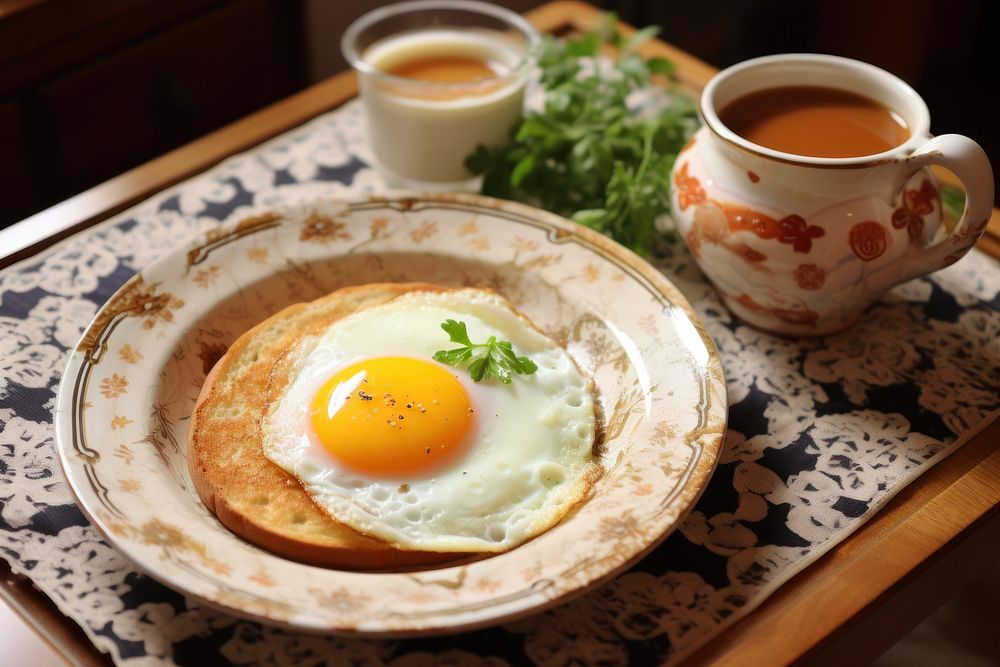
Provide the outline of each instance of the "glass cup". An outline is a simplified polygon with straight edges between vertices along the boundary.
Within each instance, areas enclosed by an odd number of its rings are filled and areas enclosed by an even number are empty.
[[[349,26],[341,39],[342,53],[358,74],[360,96],[365,110],[369,146],[388,186],[422,190],[472,190],[477,181],[464,165],[465,160],[479,145],[494,146],[509,143],[511,130],[522,114],[525,83],[540,54],[541,36],[523,17],[506,9],[485,3],[463,0],[421,0],[384,6],[363,16]]]

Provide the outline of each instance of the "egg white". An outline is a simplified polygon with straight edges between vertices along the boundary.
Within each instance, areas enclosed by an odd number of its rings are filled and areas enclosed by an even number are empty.
[[[601,468],[594,457],[595,413],[590,384],[563,349],[531,326],[501,297],[487,290],[466,289],[443,292],[413,292],[334,322],[323,334],[283,396],[273,403],[261,426],[265,456],[297,478],[316,503],[338,521],[404,549],[446,552],[504,551],[547,529],[588,493]],[[309,406],[318,386],[339,369],[360,359],[384,356],[409,356],[430,361],[434,351],[455,347],[440,326],[447,318],[465,321],[471,340],[480,343],[492,335],[512,342],[516,352],[533,360],[539,368],[533,375],[516,376],[511,384],[472,382],[466,369],[448,369],[464,384],[477,415],[475,439],[468,452],[434,474],[390,479],[371,478],[345,468],[324,449],[313,445],[305,431]]]

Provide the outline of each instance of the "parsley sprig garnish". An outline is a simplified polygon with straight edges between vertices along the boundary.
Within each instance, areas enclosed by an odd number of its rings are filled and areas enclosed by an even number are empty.
[[[458,343],[463,347],[437,351],[432,359],[451,366],[459,367],[468,362],[469,373],[475,382],[498,380],[505,384],[510,384],[513,374],[521,375],[532,374],[537,370],[537,365],[526,357],[516,355],[509,341],[497,340],[495,336],[490,336],[486,343],[475,344],[469,339],[465,322],[448,319],[440,326],[449,336],[451,342]]]
[[[511,145],[499,148],[478,147],[465,163],[472,173],[483,175],[482,193],[527,202],[567,217],[606,234],[641,255],[650,256],[658,241],[655,220],[670,209],[669,174],[675,158],[699,125],[695,102],[688,96],[668,89],[664,107],[653,113],[639,113],[632,103],[634,92],[653,88],[654,76],[672,77],[673,65],[662,57],[644,58],[637,49],[658,32],[654,26],[625,37],[619,32],[614,17],[610,16],[603,27],[576,38],[562,39],[548,38],[539,64],[545,104],[541,110],[527,115],[514,129]],[[598,58],[605,44],[618,53],[609,66],[603,66]]]

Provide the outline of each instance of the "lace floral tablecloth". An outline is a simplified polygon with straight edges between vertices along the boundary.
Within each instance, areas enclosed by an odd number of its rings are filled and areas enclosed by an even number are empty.
[[[994,417],[1000,405],[1000,265],[977,251],[946,270],[895,289],[849,332],[820,339],[788,340],[762,333],[731,319],[682,246],[677,245],[658,265],[688,297],[714,337],[725,364],[731,405],[730,429],[718,469],[699,504],[674,534],[629,572],[568,604],[527,619],[468,634],[397,642],[302,635],[237,619],[198,605],[139,573],[101,539],[72,502],[56,460],[52,427],[54,398],[66,355],[99,306],[139,268],[234,213],[316,197],[335,197],[382,189],[363,143],[360,107],[353,102],[221,165],[0,274],[0,550],[15,572],[25,574],[120,665],[205,664],[264,665],[465,665],[624,665],[679,660],[761,603],[774,589],[856,529],[891,497]]]

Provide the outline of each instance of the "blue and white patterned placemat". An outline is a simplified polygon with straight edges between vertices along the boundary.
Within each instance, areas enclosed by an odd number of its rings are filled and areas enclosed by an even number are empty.
[[[629,572],[601,588],[563,606],[528,619],[472,633],[419,640],[382,641],[301,635],[241,620],[201,607],[135,571],[124,558],[104,543],[72,502],[55,457],[52,423],[54,398],[66,355],[99,306],[140,267],[234,213],[254,207],[380,190],[382,180],[369,168],[358,104],[351,103],[223,164],[0,274],[0,551],[15,572],[25,574],[119,664],[346,665],[626,665],[678,660],[759,604],[778,586],[856,529],[898,491],[954,449],[1000,410],[1000,264],[977,251],[946,270],[897,288],[846,333],[819,339],[788,340],[757,331],[731,319],[682,246],[675,246],[658,266],[688,297],[714,337],[726,366],[731,406],[730,430],[717,472],[695,510],[670,538]]]

